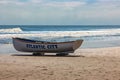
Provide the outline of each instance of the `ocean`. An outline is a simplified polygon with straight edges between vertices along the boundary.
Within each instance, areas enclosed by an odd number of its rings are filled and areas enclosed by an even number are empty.
[[[120,25],[0,25],[0,44],[12,44],[12,37],[19,37],[24,38],[37,40],[44,41],[58,42],[71,41],[81,39],[85,40],[84,41],[83,46],[81,47],[85,48],[100,47],[107,47],[120,46],[119,39],[120,41]]]

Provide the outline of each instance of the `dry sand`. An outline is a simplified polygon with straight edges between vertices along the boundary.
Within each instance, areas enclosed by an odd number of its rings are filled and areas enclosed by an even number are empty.
[[[88,49],[79,49],[75,52],[75,56],[57,57],[59,56],[34,56],[22,54],[18,55],[13,53],[12,55],[10,54],[1,54],[0,57],[0,80],[120,80],[120,47],[114,47],[112,48],[106,48]],[[76,55],[80,55],[81,56],[76,56]]]

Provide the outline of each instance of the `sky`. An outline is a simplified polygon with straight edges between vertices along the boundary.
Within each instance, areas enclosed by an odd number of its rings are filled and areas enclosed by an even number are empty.
[[[120,25],[120,0],[0,0],[0,25]]]

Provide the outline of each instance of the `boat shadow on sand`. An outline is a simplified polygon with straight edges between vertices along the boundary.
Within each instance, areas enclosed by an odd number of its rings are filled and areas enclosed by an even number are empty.
[[[10,56],[23,56],[36,57],[86,57],[82,55],[70,55],[72,54],[64,56],[60,55],[60,56],[51,54],[41,55],[43,56],[39,55],[26,54],[13,54]]]

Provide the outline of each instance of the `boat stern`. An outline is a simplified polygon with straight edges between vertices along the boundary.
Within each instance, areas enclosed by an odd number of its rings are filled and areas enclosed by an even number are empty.
[[[73,50],[75,50],[79,48],[83,42],[83,40],[76,40],[73,45]]]

